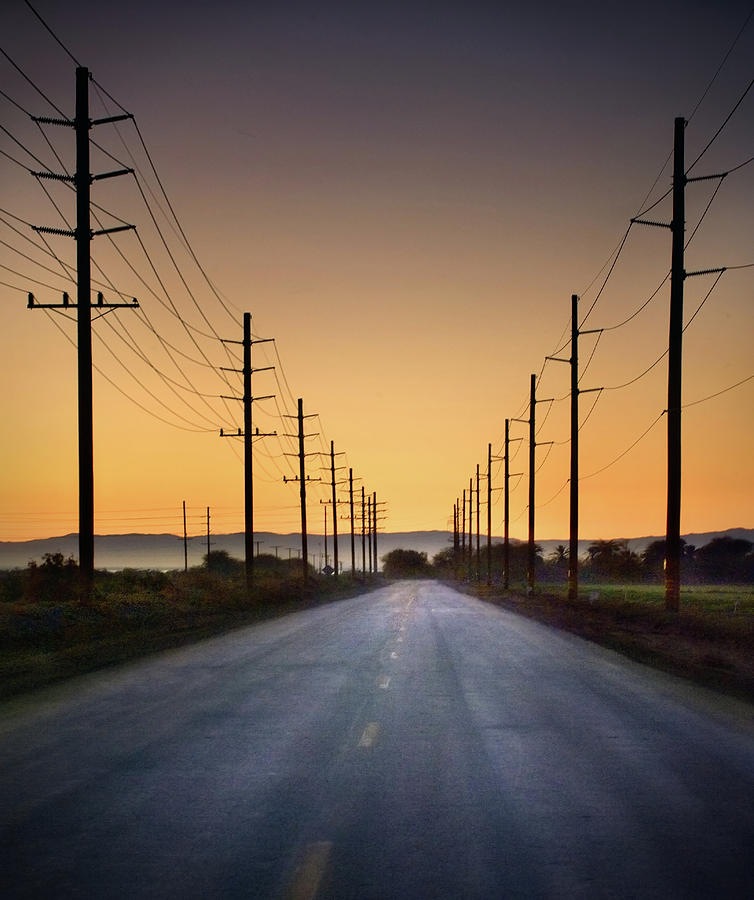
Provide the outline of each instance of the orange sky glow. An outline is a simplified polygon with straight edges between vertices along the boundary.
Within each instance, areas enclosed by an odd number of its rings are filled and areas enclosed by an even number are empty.
[[[570,294],[579,294],[585,329],[606,329],[581,338],[582,388],[605,388],[581,395],[581,536],[587,539],[664,534],[665,504],[668,305],[671,233],[634,224],[603,288],[631,216],[660,200],[670,186],[673,117],[686,116],[687,165],[703,153],[691,175],[731,174],[687,185],[686,271],[727,267],[727,272],[685,279],[682,533],[751,526],[754,374],[754,243],[754,89],[734,108],[753,78],[754,30],[747,3],[585,4],[575,11],[544,3],[548,14],[495,12],[484,6],[301,5],[273,12],[248,4],[133,4],[130,12],[83,0],[66,7],[40,0],[35,7],[79,62],[92,70],[91,111],[95,119],[120,112],[110,96],[132,113],[192,251],[187,248],[132,123],[93,128],[92,172],[133,166],[137,175],[93,183],[94,212],[106,228],[125,220],[138,230],[95,239],[93,276],[108,299],[138,297],[140,309],[114,311],[94,322],[95,531],[99,534],[181,532],[181,501],[189,506],[190,531],[201,532],[207,506],[217,533],[243,529],[242,446],[218,432],[242,426],[241,387],[239,346],[244,311],[252,312],[254,335],[276,341],[254,346],[254,367],[254,394],[276,396],[254,404],[255,426],[279,436],[254,443],[256,530],[298,532],[298,489],[282,479],[296,474],[295,399],[304,398],[310,451],[335,449],[363,486],[386,503],[386,531],[452,529],[452,508],[479,463],[485,472],[488,441],[500,456],[506,418],[527,418],[530,372],[538,375],[537,538],[568,537],[569,367],[544,357],[569,355]],[[0,475],[0,540],[27,540],[77,531],[76,328],[72,316],[26,309],[26,292],[47,304],[74,290],[75,246],[70,238],[35,235],[29,224],[63,227],[75,217],[73,194],[64,184],[36,179],[24,169],[74,170],[73,130],[33,124],[27,115],[73,115],[75,65],[20,0],[1,10],[0,255],[3,463]],[[524,440],[512,446],[511,535],[526,537],[528,448]],[[493,465],[493,534],[503,534],[502,465]],[[311,488],[310,529],[319,533],[327,484]],[[684,11],[683,38],[670,47],[666,35],[679,9]],[[324,456],[307,460],[311,477],[326,477]],[[670,222],[670,196],[647,217]],[[511,436],[526,438],[526,425],[513,423]]]

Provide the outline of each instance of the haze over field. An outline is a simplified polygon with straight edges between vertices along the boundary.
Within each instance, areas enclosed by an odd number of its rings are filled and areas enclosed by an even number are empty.
[[[272,533],[298,532],[298,488],[282,480],[296,474],[295,400],[304,397],[309,451],[346,452],[337,460],[387,503],[384,526],[392,532],[452,529],[451,509],[479,463],[485,471],[488,441],[500,456],[505,418],[526,418],[530,373],[538,373],[537,535],[568,535],[568,368],[544,356],[568,357],[570,295],[579,293],[585,329],[606,329],[581,338],[582,388],[606,388],[582,398],[580,533],[603,536],[664,534],[667,376],[669,233],[628,225],[637,213],[668,223],[673,118],[686,116],[687,165],[693,176],[730,172],[730,176],[687,185],[687,271],[728,267],[728,271],[686,279],[682,534],[752,524],[752,277],[754,220],[754,91],[750,87],[754,34],[749,2],[543,3],[512,8],[510,4],[212,4],[35,0],[34,6],[72,55],[92,72],[91,113],[97,119],[129,110],[137,121],[93,127],[92,172],[134,167],[137,174],[93,183],[95,229],[134,223],[137,231],[94,238],[94,279],[109,300],[138,297],[141,310],[116,310],[94,322],[95,529],[98,534],[182,532],[181,500],[188,501],[190,533],[200,534],[206,507],[212,507],[213,531],[234,533],[243,527],[241,443],[218,435],[242,426],[240,393],[238,346],[243,311],[252,312],[254,335],[277,343],[254,345],[254,367],[254,395],[277,395],[254,404],[255,426],[278,435],[254,442],[256,529]],[[0,301],[3,313],[0,348],[7,385],[0,402],[5,438],[0,482],[0,540],[18,541],[77,531],[75,323],[59,313],[27,310],[26,292],[49,304],[73,289],[74,244],[68,237],[35,234],[30,224],[66,228],[74,214],[73,196],[64,183],[35,179],[28,170],[73,171],[73,130],[33,123],[28,116],[73,116],[75,63],[21,0],[7,0],[0,10],[0,117]],[[526,477],[511,481],[511,535],[526,537]],[[502,533],[501,462],[493,465],[493,532]],[[310,487],[311,529],[320,531],[325,482]],[[512,471],[527,472],[526,441],[516,441]],[[314,455],[306,462],[312,479],[329,476]]]
[[[135,568],[144,569],[181,569],[184,564],[183,536],[171,534],[150,535],[144,534],[97,536],[95,543],[99,568],[109,569]],[[62,553],[65,557],[78,555],[78,535],[71,534],[53,538],[23,542],[0,542],[0,569],[23,568],[33,559],[39,563],[45,553]],[[386,554],[398,548],[415,550],[427,554],[429,561],[436,554],[452,545],[453,532],[433,531],[427,532],[385,533],[378,535],[378,556],[380,560]],[[262,532],[256,534],[256,553],[275,555],[282,559],[300,557],[300,533],[280,534]],[[244,559],[244,533],[211,535],[211,549],[225,551],[237,559]],[[687,543],[698,548],[723,535],[754,541],[754,530],[738,528],[714,533],[683,535]],[[206,537],[198,535],[188,540],[188,566],[202,565],[207,549]],[[308,546],[311,563],[319,569],[324,561],[325,543],[323,534],[309,534]],[[351,569],[350,532],[339,536],[339,558],[344,570]],[[640,554],[657,536],[628,538],[628,548]],[[545,539],[537,542],[546,558],[559,545],[567,545],[567,539]],[[362,564],[362,550],[361,535],[355,537],[356,568],[360,571]],[[579,555],[583,556],[592,540],[584,539],[579,542]],[[333,557],[332,534],[328,534],[327,542],[330,564]],[[486,534],[481,539],[482,554],[486,546]],[[493,535],[493,544],[502,543],[502,538]],[[368,549],[364,553],[368,565]]]

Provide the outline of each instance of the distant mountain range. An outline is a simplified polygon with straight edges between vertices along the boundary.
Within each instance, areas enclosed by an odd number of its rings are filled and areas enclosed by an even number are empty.
[[[168,570],[184,568],[183,538],[172,534],[126,534],[95,536],[95,560],[97,568],[108,569],[136,568]],[[76,533],[40,540],[13,542],[0,542],[0,569],[23,568],[32,560],[41,561],[43,554],[60,552],[65,556],[78,557],[78,537]],[[411,549],[426,553],[430,561],[435,554],[452,545],[452,531],[416,531],[378,534],[378,553],[379,557],[396,548]],[[295,558],[300,554],[300,534],[281,534],[262,532],[255,535],[259,552]],[[718,537],[727,536],[746,539],[754,543],[754,529],[733,528],[723,531],[687,534],[682,537],[690,544],[699,547]],[[228,552],[231,556],[242,559],[244,555],[244,533],[223,534],[211,535],[211,548]],[[188,541],[188,566],[200,566],[207,551],[206,538],[196,538]],[[344,570],[351,566],[350,532],[339,536],[339,558]],[[313,534],[308,537],[309,556],[321,555],[324,563],[324,540],[322,535]],[[537,540],[546,557],[559,544],[568,545],[568,538]],[[648,544],[663,537],[628,538],[629,548],[641,553]],[[356,568],[361,569],[362,555],[361,537],[357,534],[355,544]],[[579,541],[579,552],[582,556],[594,538]],[[332,534],[327,540],[329,560],[332,564]],[[486,536],[481,535],[481,546],[486,546]],[[493,542],[501,542],[502,538],[495,535]]]

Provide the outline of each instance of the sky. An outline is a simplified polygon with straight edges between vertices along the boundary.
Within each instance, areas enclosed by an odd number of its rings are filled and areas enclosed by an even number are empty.
[[[218,434],[243,425],[240,382],[240,342],[243,312],[251,312],[255,337],[276,339],[253,348],[254,382],[254,419],[261,432],[278,432],[253,444],[256,530],[295,532],[299,527],[297,475],[295,401],[303,397],[309,452],[336,450],[338,465],[384,505],[382,527],[389,531],[452,529],[453,505],[489,452],[502,456],[505,419],[528,418],[530,374],[537,374],[536,536],[545,539],[568,537],[569,367],[545,356],[570,357],[570,295],[579,294],[583,330],[606,329],[579,339],[583,389],[604,388],[580,396],[580,534],[592,539],[665,533],[666,426],[670,232],[629,222],[654,203],[648,218],[669,223],[673,118],[686,117],[686,159],[693,175],[731,174],[687,185],[686,271],[728,267],[727,272],[685,279],[682,533],[752,526],[754,267],[753,244],[754,136],[754,20],[747,2],[266,4],[177,2],[114,4],[34,0],[49,32],[23,0],[7,0],[0,10],[0,272],[3,450],[0,478],[0,541],[39,538],[77,531],[76,327],[71,313],[27,309],[26,292],[49,304],[75,292],[75,246],[71,238],[36,234],[30,224],[67,228],[76,212],[68,186],[28,174],[75,169],[72,129],[32,123],[30,116],[73,116],[75,61],[91,70],[91,118],[131,112],[135,121],[93,127],[92,173],[134,167],[135,174],[93,183],[94,229],[130,222],[137,230],[93,239],[94,279],[108,300],[139,298],[139,309],[116,309],[94,322],[95,532],[180,532],[186,500],[190,533],[201,533],[210,506],[213,531],[238,531],[243,525],[242,445]],[[528,456],[526,439],[511,443],[511,535],[526,536]],[[309,487],[309,529],[320,533],[329,484]],[[503,533],[502,463],[492,468],[494,534]],[[329,459],[307,457],[310,477],[329,479]],[[512,422],[511,438],[527,438],[527,425]]]

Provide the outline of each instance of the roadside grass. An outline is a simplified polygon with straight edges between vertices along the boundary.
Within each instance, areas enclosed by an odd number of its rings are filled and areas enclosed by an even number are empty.
[[[242,577],[200,569],[167,573],[136,570],[96,573],[91,603],[82,606],[77,595],[75,573],[55,568],[44,582],[37,571],[18,570],[0,573],[0,700],[67,678],[207,637],[373,589],[381,583],[377,578],[358,578],[343,574],[337,579],[313,575],[304,583],[302,576],[259,575],[249,596]]]

